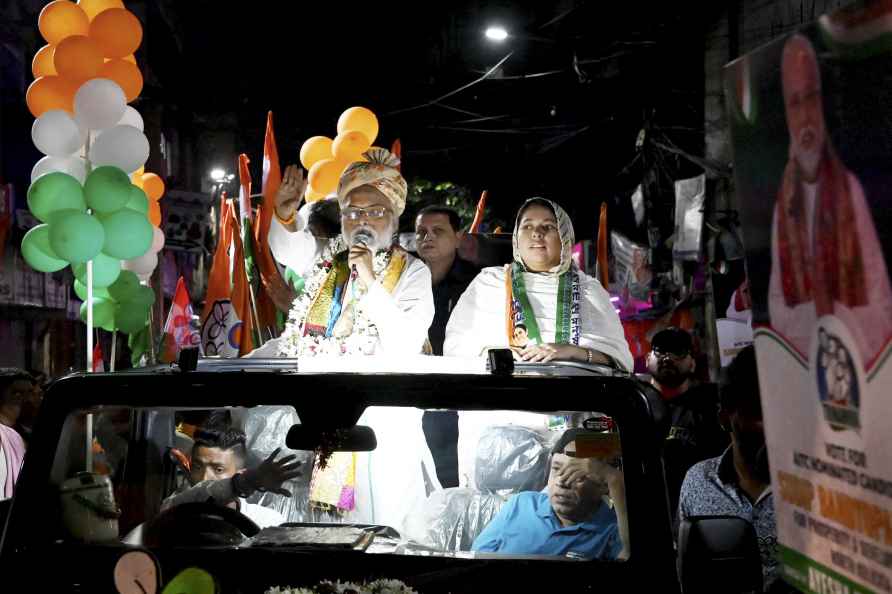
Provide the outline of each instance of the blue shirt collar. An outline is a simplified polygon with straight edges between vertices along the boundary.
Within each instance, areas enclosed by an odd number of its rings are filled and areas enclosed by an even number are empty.
[[[546,520],[550,520],[558,529],[563,529],[570,530],[577,529],[595,532],[602,530],[605,525],[613,520],[613,509],[603,500],[590,519],[584,522],[565,527],[561,523],[551,505],[549,496],[547,491],[542,493],[542,497],[538,503],[536,510],[536,514],[540,517]]]

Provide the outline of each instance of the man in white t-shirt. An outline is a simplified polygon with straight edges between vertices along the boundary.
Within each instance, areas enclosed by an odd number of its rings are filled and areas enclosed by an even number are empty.
[[[291,455],[275,460],[279,450],[275,451],[256,468],[246,468],[245,434],[237,429],[225,427],[215,428],[203,428],[196,431],[190,470],[193,486],[182,492],[169,497],[162,503],[162,510],[181,504],[197,502],[211,502],[236,509],[262,528],[281,525],[285,520],[277,511],[260,505],[248,503],[246,498],[258,491],[268,491],[287,496],[292,495],[282,487],[283,483],[300,475],[300,462],[295,461],[296,456]]]

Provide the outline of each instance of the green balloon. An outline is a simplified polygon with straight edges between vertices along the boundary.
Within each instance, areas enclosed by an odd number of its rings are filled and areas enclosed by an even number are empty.
[[[153,237],[153,227],[145,215],[134,210],[124,208],[101,219],[105,232],[105,239],[103,247],[103,252],[123,260],[127,260],[139,257],[146,253],[151,246]]]
[[[130,199],[131,195],[130,190],[132,184],[128,175],[121,169],[111,166],[103,166],[95,169],[88,175],[84,185],[84,193],[87,205],[96,212],[108,214],[122,209]]]
[[[93,323],[94,327],[101,327],[104,329],[114,329],[116,307],[116,303],[112,300],[94,296],[93,303]],[[81,305],[80,312],[80,317],[86,324],[87,318],[87,301]]]
[[[40,272],[55,272],[66,267],[68,262],[59,258],[52,249],[49,242],[49,224],[41,224],[28,231],[22,241],[21,250],[23,258],[32,268]]]
[[[111,285],[118,279],[121,272],[121,261],[102,253],[98,253],[93,260],[93,283],[94,289],[98,287],[106,288]],[[72,266],[76,279],[86,286],[86,262]]]
[[[148,319],[149,308],[140,303],[130,301],[117,304],[115,312],[115,319],[118,329],[125,333],[131,334],[139,331],[147,325]]]
[[[156,296],[154,290],[150,287],[141,285],[137,290],[131,300],[132,302],[140,304],[147,308],[155,304]]]
[[[108,292],[116,301],[121,302],[132,300],[134,296],[136,296],[140,286],[140,282],[136,274],[131,271],[126,270],[122,270],[116,281],[108,287]]]
[[[61,258],[73,264],[83,263],[92,259],[101,251],[105,237],[105,232],[99,220],[88,214],[74,210],[63,210],[53,214],[49,234],[50,244],[54,252]]]
[[[215,594],[217,590],[216,584],[214,579],[210,574],[203,570],[195,567],[185,569],[173,578],[167,585],[162,592],[162,594]]]
[[[51,215],[59,211],[66,210],[85,212],[86,206],[83,188],[76,178],[62,172],[52,172],[39,177],[29,188],[27,196],[28,206],[34,216],[42,222],[48,223]]]
[[[81,301],[87,301],[87,289],[85,284],[79,280],[75,279],[73,284],[75,293]],[[93,293],[94,298],[98,297],[106,299],[112,299],[107,288],[94,286]]]
[[[149,199],[142,189],[135,185],[131,184],[130,197],[128,201],[125,205],[125,208],[133,210],[141,213],[147,216],[149,209]]]

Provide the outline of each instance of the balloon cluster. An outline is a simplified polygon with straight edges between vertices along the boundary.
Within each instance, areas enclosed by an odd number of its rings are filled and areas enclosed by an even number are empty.
[[[153,289],[142,285],[155,269],[165,239],[160,227],[161,213],[158,201],[166,191],[161,177],[143,170],[149,155],[149,143],[143,131],[143,120],[139,112],[129,105],[142,91],[143,79],[133,55],[142,40],[142,25],[120,0],[55,0],[46,5],[39,15],[38,27],[48,44],[36,53],[32,66],[35,79],[27,91],[26,102],[33,116],[32,141],[45,156],[34,165],[26,201],[33,215],[42,223],[27,232],[22,242],[22,256],[31,267],[42,272],[55,272],[70,265],[75,276],[74,293],[87,302],[87,263],[92,261],[93,307],[94,325],[110,331],[137,332],[147,324],[149,310],[155,299]],[[81,309],[81,318],[86,318],[86,302]]]
[[[323,199],[327,195],[336,190],[341,175],[350,163],[366,160],[363,154],[370,149],[378,134],[379,126],[377,118],[371,110],[363,107],[353,107],[343,112],[337,123],[337,135],[334,140],[324,136],[313,136],[302,145],[300,152],[300,161],[308,171],[308,187],[306,193],[307,203]]]

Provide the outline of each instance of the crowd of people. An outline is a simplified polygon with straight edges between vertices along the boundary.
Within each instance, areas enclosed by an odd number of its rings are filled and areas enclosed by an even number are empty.
[[[406,205],[407,187],[394,156],[382,149],[371,149],[364,160],[346,168],[334,197],[299,207],[307,183],[296,165],[285,169],[268,242],[277,261],[304,279],[302,292],[280,285],[269,290],[279,308],[289,313],[285,332],[248,356],[259,357],[294,357],[386,354],[481,357],[491,348],[511,349],[518,360],[530,362],[569,361],[603,364],[631,373],[632,358],[620,320],[604,287],[573,262],[574,228],[567,213],[554,201],[531,197],[518,210],[513,235],[513,263],[480,269],[457,256],[463,227],[457,212],[442,205],[424,208],[415,219],[417,253],[407,251],[396,242],[397,223]],[[647,361],[650,380],[669,410],[670,425],[663,452],[670,506],[679,521],[696,515],[729,514],[753,521],[762,546],[766,585],[774,581],[774,518],[754,356],[751,347],[736,358],[720,388],[695,382],[694,342],[687,331],[672,327],[655,334]],[[622,467],[576,455],[579,429],[568,429],[553,445],[546,490],[519,494],[512,497],[473,542],[476,551],[546,554],[573,552],[585,558],[625,558],[629,550]],[[232,428],[220,427],[197,432],[191,455],[191,487],[165,501],[164,507],[211,499],[236,508],[262,526],[281,523],[274,511],[247,503],[246,497],[258,490],[280,491],[284,482],[305,471],[293,458],[271,456],[255,468],[245,468],[245,435]],[[0,495],[10,497],[40,395],[39,383],[29,374],[14,372],[0,377]],[[427,411],[419,421],[442,488],[460,486],[458,444],[463,427],[456,412]]]

